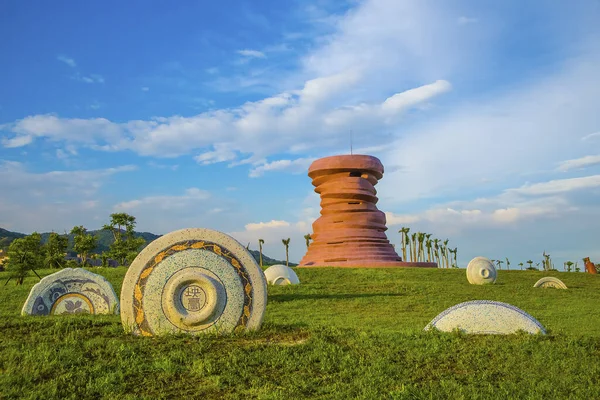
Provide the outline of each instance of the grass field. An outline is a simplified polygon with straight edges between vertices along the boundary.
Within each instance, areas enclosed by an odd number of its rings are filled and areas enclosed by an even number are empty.
[[[297,269],[302,285],[269,288],[269,301],[263,327],[261,331],[220,337],[210,336],[190,337],[182,335],[156,338],[133,337],[124,333],[119,316],[77,316],[21,317],[20,311],[30,289],[38,280],[35,276],[27,278],[23,286],[12,283],[0,288],[0,398],[63,399],[253,398],[270,399],[334,398],[451,399],[554,399],[559,398],[600,399],[600,277],[582,273],[546,273],[530,271],[500,271],[497,283],[492,286],[469,286],[464,270],[422,269]],[[460,302],[476,299],[498,300],[512,304],[531,314],[547,328],[548,335],[471,336],[455,333],[423,332],[423,327],[441,311]],[[556,276],[565,282],[569,290],[533,289],[533,285],[541,276]],[[125,269],[98,269],[91,270],[108,278],[119,294]],[[0,273],[1,285],[6,279],[6,273]],[[38,271],[45,276],[55,271]]]

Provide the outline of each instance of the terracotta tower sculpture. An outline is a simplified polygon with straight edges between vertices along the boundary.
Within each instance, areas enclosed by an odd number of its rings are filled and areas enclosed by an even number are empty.
[[[385,214],[376,208],[376,204],[378,200],[374,186],[383,175],[384,169],[379,159],[366,155],[343,155],[322,158],[312,162],[308,174],[321,198],[321,215],[313,224],[312,242],[300,263],[300,267],[332,266],[339,267],[402,267],[406,266],[437,267],[436,263],[411,263],[403,262],[387,239],[385,232],[387,230]]]

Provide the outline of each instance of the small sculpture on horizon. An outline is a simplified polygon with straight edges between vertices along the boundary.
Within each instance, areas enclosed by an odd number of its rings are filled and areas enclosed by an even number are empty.
[[[595,265],[591,262],[589,257],[584,257],[583,260],[585,264],[586,272],[590,273],[591,274],[598,274],[598,272]]]

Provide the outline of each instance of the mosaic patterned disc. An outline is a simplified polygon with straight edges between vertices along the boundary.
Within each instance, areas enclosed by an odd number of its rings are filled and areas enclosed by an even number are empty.
[[[491,284],[495,283],[497,277],[497,273],[496,269],[493,264],[490,260],[484,257],[476,257],[471,260],[467,266],[466,271],[467,278],[469,283],[478,285]]]
[[[119,308],[118,299],[110,283],[103,277],[81,268],[66,268],[44,278],[32,288],[22,310],[22,315],[45,315],[86,313],[91,314],[119,314]]]
[[[546,288],[550,288],[567,289],[567,287],[560,279],[553,277],[544,277],[540,279],[534,284],[535,288],[539,287]]]
[[[293,269],[284,265],[280,264],[276,264],[271,266],[264,271],[265,276],[268,283],[272,285],[286,285],[299,284],[300,281],[297,275]]]
[[[149,336],[183,332],[195,335],[208,332],[223,333],[246,329],[258,329],[262,323],[267,301],[266,281],[263,273],[251,254],[232,237],[214,230],[196,228],[175,231],[161,237],[152,242],[138,255],[129,268],[124,280],[121,293],[121,319],[125,330],[138,335]]]
[[[466,333],[473,334],[508,334],[515,333],[520,330],[533,334],[539,333],[546,334],[545,329],[536,319],[522,310],[512,305],[501,302],[485,300],[476,300],[461,303],[447,309],[434,318],[425,328],[425,330],[435,328],[441,331],[448,332],[458,329]]]

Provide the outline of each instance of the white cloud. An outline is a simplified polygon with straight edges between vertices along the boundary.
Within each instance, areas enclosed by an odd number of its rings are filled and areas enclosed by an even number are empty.
[[[76,74],[72,76],[72,79],[83,82],[88,83],[103,83],[105,82],[104,77],[98,74],[82,75],[78,73],[76,73]]]
[[[592,156],[585,156],[580,158],[568,160],[561,162],[558,168],[558,170],[565,172],[574,169],[583,169],[583,168],[600,164],[600,155],[594,155]]]
[[[111,177],[117,174],[134,171],[137,167],[130,165],[104,169],[90,170],[74,170],[52,171],[40,173],[30,172],[23,163],[11,161],[0,161],[0,179],[3,189],[0,193],[0,220],[14,220],[11,224],[13,228],[23,232],[42,231],[61,231],[65,229],[69,230],[73,226],[83,224],[91,229],[97,229],[100,224],[94,218],[103,218],[109,216],[109,209],[101,206],[97,199],[102,196],[102,188],[109,182]]]
[[[600,132],[596,132],[587,135],[583,137],[582,136],[582,141],[585,141],[593,139],[599,139],[600,137]]]
[[[478,22],[478,18],[469,17],[463,16],[462,16],[457,19],[457,23],[460,25],[463,25],[476,23]]]
[[[145,92],[147,92],[151,89],[148,87],[142,87],[141,90]]]
[[[271,162],[265,163],[254,168],[250,172],[248,176],[254,178],[262,176],[265,172],[280,171],[285,171],[297,174],[304,173],[306,172],[309,166],[315,159],[313,158],[298,158],[300,159],[290,160],[285,159]]]
[[[256,50],[248,49],[244,49],[242,50],[238,50],[237,53],[245,57],[254,58],[265,58],[266,56],[263,52]]]
[[[62,62],[73,68],[75,68],[77,65],[74,59],[63,55],[59,55],[58,57],[57,55],[57,60],[61,61]]]
[[[159,210],[163,211],[168,210],[187,210],[187,212],[196,205],[198,201],[207,199],[211,196],[209,192],[196,188],[188,188],[183,195],[166,195],[150,196],[123,202],[117,204],[112,208],[116,211],[133,212],[139,211],[142,208],[153,210]]]
[[[509,189],[508,191],[513,193],[525,195],[549,195],[596,187],[600,187],[600,175],[592,175],[592,176],[564,179],[553,180],[546,182],[538,183],[531,185],[526,185],[520,188],[514,189]]]
[[[179,116],[115,123],[102,118],[90,119],[77,119],[59,118],[53,115],[35,115],[0,127],[4,131],[14,133],[14,137],[4,139],[4,143],[14,146],[31,141],[27,136],[85,145],[95,149],[109,151],[132,150],[142,155],[175,156],[213,147],[196,157],[197,161],[204,164],[235,160],[239,154],[251,154],[249,161],[255,162],[269,155],[286,151],[301,144],[303,149],[317,148],[321,151],[334,148],[344,141],[349,128],[358,129],[369,127],[370,141],[373,145],[382,144],[387,139],[380,132],[386,128],[394,125],[406,110],[448,89],[447,83],[439,82],[410,90],[405,97],[400,96],[388,101],[385,111],[382,103],[341,108],[331,104],[332,99],[340,97],[344,89],[357,83],[360,76],[355,70],[340,74],[307,81],[303,89],[284,93],[255,102],[249,102],[238,108],[212,111],[187,118]]]
[[[273,228],[282,227],[287,227],[290,225],[289,222],[280,220],[272,220],[268,222],[250,223],[245,225],[246,230],[250,231],[254,231]]]

